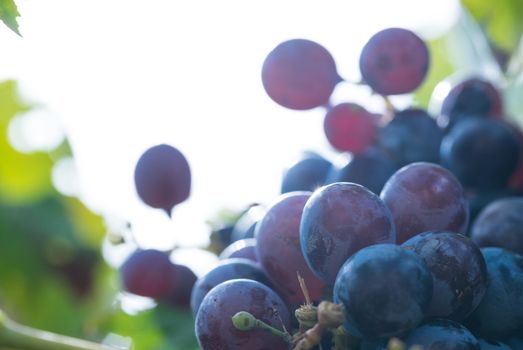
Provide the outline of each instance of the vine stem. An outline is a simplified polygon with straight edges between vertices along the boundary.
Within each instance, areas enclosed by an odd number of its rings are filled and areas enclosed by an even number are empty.
[[[75,338],[36,329],[19,324],[11,320],[0,310],[0,349],[4,349],[35,350],[116,350],[112,347],[106,346],[91,342]]]

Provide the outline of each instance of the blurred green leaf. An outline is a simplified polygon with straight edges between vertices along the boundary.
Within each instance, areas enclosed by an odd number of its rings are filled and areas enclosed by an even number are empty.
[[[28,154],[22,154],[13,149],[7,138],[7,134],[10,121],[18,114],[29,110],[30,106],[20,100],[17,91],[17,84],[13,81],[0,82],[0,195],[7,201],[15,203],[27,203],[42,197],[48,193],[54,191],[51,181],[51,170],[53,165],[53,161],[47,153],[39,152]]]
[[[20,31],[19,33],[17,18],[21,15],[18,11],[17,7],[13,0],[0,0],[0,19],[12,30],[17,34],[21,36]]]
[[[477,21],[484,26],[491,40],[500,47],[511,52],[515,50],[523,33],[523,1],[519,0],[499,0],[495,1],[475,0],[463,0],[463,3],[468,9]]]

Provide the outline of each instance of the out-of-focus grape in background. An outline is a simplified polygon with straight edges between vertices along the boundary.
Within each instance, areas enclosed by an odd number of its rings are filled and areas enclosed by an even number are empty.
[[[432,60],[428,78],[414,95],[397,96],[392,99],[395,106],[427,106],[435,84],[455,72],[476,71],[503,86],[510,117],[522,120],[523,64],[523,49],[519,42],[523,28],[523,6],[520,1],[451,0],[424,2],[415,0],[350,2],[277,1],[249,2],[227,0],[182,2],[166,1],[57,1],[17,0],[21,38],[2,25],[0,32],[0,307],[17,319],[30,325],[90,339],[100,339],[109,332],[132,336],[137,349],[188,349],[195,347],[190,313],[157,308],[135,313],[149,302],[121,297],[115,269],[135,245],[111,246],[107,233],[132,234],[138,246],[165,249],[182,246],[175,258],[188,263],[200,275],[216,262],[212,256],[196,249],[208,246],[210,228],[206,222],[224,208],[238,210],[253,202],[270,203],[279,193],[283,172],[303,150],[312,150],[337,163],[343,160],[329,144],[322,131],[323,108],[293,112],[274,103],[264,92],[260,77],[263,60],[270,50],[285,39],[304,38],[319,42],[333,54],[340,76],[349,81],[359,81],[358,59],[362,46],[374,32],[389,26],[407,27],[428,40]],[[138,199],[133,181],[134,167],[139,157],[150,145],[169,143],[182,151],[190,163],[193,183],[189,200],[175,207],[170,220],[163,211],[149,208]],[[332,102],[358,102],[374,113],[384,111],[383,101],[363,86],[338,84]],[[515,53],[505,75],[497,60],[508,52]]]

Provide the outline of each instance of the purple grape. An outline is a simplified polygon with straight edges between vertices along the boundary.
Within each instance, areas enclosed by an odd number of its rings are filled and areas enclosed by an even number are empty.
[[[168,255],[164,252],[152,249],[138,250],[129,256],[120,269],[120,274],[122,283],[125,290],[131,293],[142,296],[158,299],[166,297],[172,292],[175,287],[175,280],[177,279],[172,278],[173,274],[173,266]]]
[[[291,192],[279,197],[259,222],[255,235],[256,241],[256,252],[262,267],[278,292],[289,305],[297,305],[306,303],[297,276],[298,272],[304,279],[312,300],[320,301],[325,284],[313,274],[306,262],[300,247],[300,222],[305,204],[310,197],[311,192]]]
[[[256,238],[246,238],[233,242],[222,251],[219,257],[221,260],[233,258],[244,258],[255,262],[259,262],[257,257],[255,248],[256,244]]]
[[[391,215],[388,209],[379,197],[363,186],[353,183],[334,183],[317,189],[307,202],[304,208],[300,225],[300,239],[301,249],[308,265],[316,276],[329,285],[333,285],[338,271],[345,261],[353,254],[364,247],[379,243],[395,243],[395,230]]]
[[[267,210],[261,205],[257,204],[253,204],[244,212],[236,222],[233,227],[231,237],[231,243],[242,239],[253,238],[256,226],[258,222],[263,216]]]
[[[484,297],[478,306],[465,323],[475,334],[491,339],[501,339],[505,337],[520,335],[522,334],[517,332],[523,329],[523,256],[497,247],[481,248],[487,267],[487,272],[488,286]]]
[[[471,230],[471,238],[479,247],[499,247],[523,255],[523,197],[515,197],[513,198],[502,198],[491,203],[481,212],[473,223]]]
[[[433,295],[426,313],[426,317],[439,317],[462,321],[475,309],[482,299],[486,291],[487,275],[485,261],[479,248],[466,236],[452,232],[442,231],[430,231],[416,235],[402,244],[403,248],[410,250],[419,255],[426,263],[432,275],[433,281]]]
[[[275,102],[290,109],[305,110],[328,104],[331,95],[335,87],[341,80],[337,72],[335,62],[330,53],[322,46],[315,42],[304,39],[293,39],[281,43],[269,53],[263,64],[262,73],[262,81],[266,92]]]
[[[353,103],[341,103],[331,108],[326,114],[324,120],[324,131],[327,139],[334,148],[339,151],[345,151],[357,154],[366,151],[374,142],[377,135],[377,125],[373,115],[362,107]]]
[[[411,31],[400,28],[389,28],[379,32],[372,36],[362,49],[359,64],[363,80],[367,84],[376,92],[383,95],[391,95],[408,93],[413,91],[420,86],[427,74],[429,65],[429,53],[426,44],[415,34]]]
[[[425,350],[480,350],[480,346],[478,341],[470,331],[462,325],[452,320],[440,319],[426,324],[414,330],[406,337],[405,342],[406,348],[416,345],[420,346]]]
[[[193,271],[185,265],[179,264],[173,264],[171,270],[172,268],[173,280],[175,281],[173,289],[171,293],[165,298],[165,302],[170,305],[180,308],[186,309],[190,309],[191,293],[197,279],[197,277]]]
[[[331,162],[316,154],[309,154],[291,166],[285,173],[282,181],[281,190],[281,194],[294,191],[312,191],[323,185],[328,174],[332,166]]]
[[[134,175],[136,189],[140,198],[149,206],[162,209],[170,215],[172,208],[176,205],[184,201],[189,197],[191,186],[191,174],[188,162],[182,153],[174,147],[165,144],[161,144],[150,148],[141,156],[136,165]]]
[[[380,193],[385,183],[399,167],[396,164],[381,148],[372,147],[362,153],[354,155],[346,164],[339,168],[334,166],[326,179],[326,184],[337,182],[351,182],[359,184],[367,188],[376,194]]]
[[[399,170],[388,180],[383,189],[380,196],[391,211],[395,224],[398,243],[402,243],[417,234],[427,231],[442,230],[465,233],[467,228],[469,217],[468,201],[461,185],[454,175],[444,168],[436,164],[423,162],[417,162],[403,167]]]
[[[469,77],[455,84],[444,98],[441,107],[441,111],[436,120],[440,126],[448,130],[461,121],[466,118],[501,118],[504,114],[501,95],[491,82],[479,77]]]
[[[478,338],[479,343],[480,347],[481,350],[512,350],[512,348],[505,344],[500,342]]]
[[[283,339],[266,331],[257,329],[246,331],[242,331],[235,328],[232,322],[232,316],[241,311],[246,311],[262,321],[279,330],[290,329],[290,314],[283,301],[272,289],[256,281],[244,279],[236,279],[221,283],[209,291],[203,300],[196,316],[195,329],[198,342],[202,350],[288,350],[289,344]]]
[[[378,244],[361,249],[349,258],[339,271],[334,287],[334,302],[344,304],[346,318],[344,324],[349,333],[358,337],[375,338],[399,336],[414,328],[423,320],[425,311],[432,295],[432,280],[431,275],[424,261],[416,254],[393,244]]]
[[[223,260],[220,264],[196,281],[192,290],[190,303],[194,316],[197,313],[201,303],[207,293],[214,287],[222,282],[234,279],[246,279],[255,280],[266,285],[271,285],[264,272],[258,264],[246,259],[236,258]]]
[[[517,168],[519,160],[520,145],[516,136],[507,126],[498,121],[487,119],[468,119],[457,124],[444,138],[441,145],[441,163],[452,172],[466,189],[485,191],[495,190],[506,186],[511,176]]]
[[[400,166],[422,161],[438,163],[440,156],[440,147],[443,136],[443,132],[438,126],[435,121],[426,111],[419,109],[408,109],[396,113],[391,121],[380,130],[379,137],[379,144],[397,161]]]

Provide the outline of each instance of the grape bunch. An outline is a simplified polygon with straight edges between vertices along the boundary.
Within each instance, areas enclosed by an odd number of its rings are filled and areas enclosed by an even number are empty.
[[[220,264],[198,279],[185,270],[186,282],[181,282],[181,266],[171,263],[166,253],[143,249],[131,255],[121,268],[123,287],[130,292],[162,300],[187,300],[188,289],[198,343],[203,350],[395,349],[417,347],[436,350],[493,349],[523,349],[523,132],[505,115],[500,88],[482,76],[452,76],[443,83],[450,88],[442,95],[440,85],[432,99],[438,110],[432,114],[418,105],[397,111],[389,97],[413,92],[423,84],[430,66],[430,52],[425,42],[411,30],[390,27],[373,35],[362,49],[359,64],[363,86],[383,98],[386,109],[379,115],[350,100],[333,105],[330,99],[338,84],[349,84],[338,73],[332,54],[320,44],[306,39],[294,39],[278,44],[267,56],[262,68],[261,80],[269,98],[286,108],[297,110],[322,108],[325,113],[323,128],[325,138],[335,152],[348,154],[346,165],[336,165],[318,153],[308,152],[301,160],[289,167],[281,180],[281,193],[268,205],[254,204],[245,209],[234,221],[215,230],[212,235],[221,245]],[[162,145],[146,151],[136,166],[136,190],[147,205],[167,211],[187,198],[190,188],[190,173],[186,159],[172,146]]]

